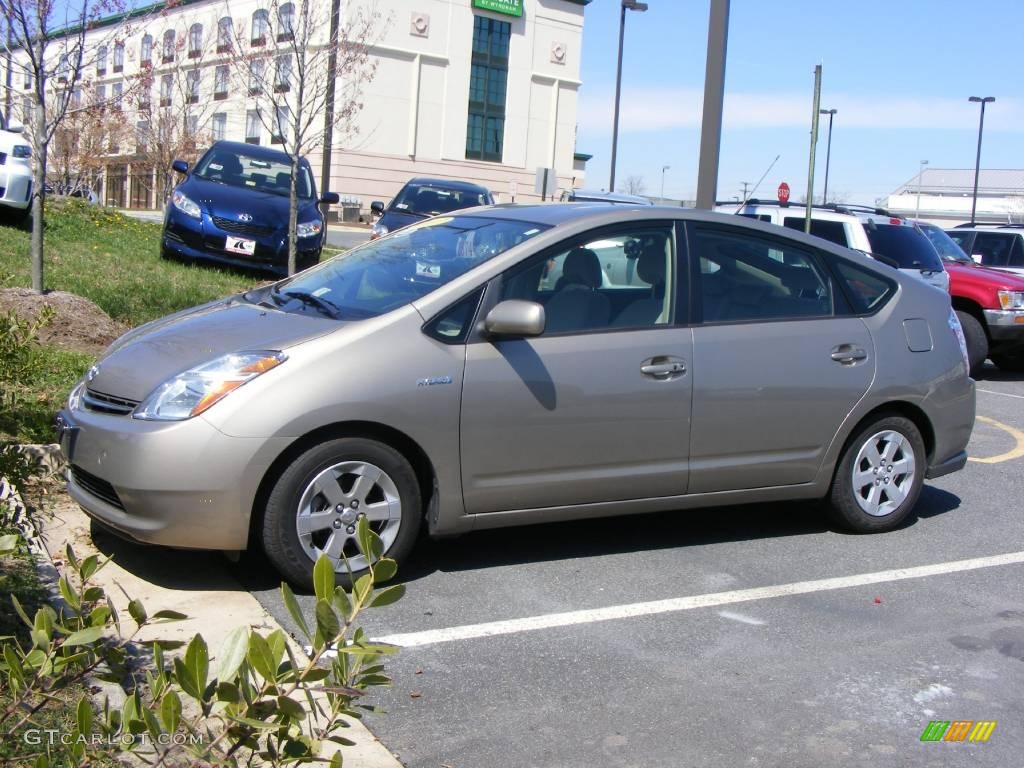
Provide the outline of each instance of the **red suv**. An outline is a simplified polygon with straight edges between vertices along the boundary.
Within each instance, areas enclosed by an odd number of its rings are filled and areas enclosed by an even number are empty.
[[[978,265],[939,227],[919,221],[919,227],[931,241],[942,258],[950,278],[951,302],[960,320],[966,340],[972,376],[976,374],[987,357],[1004,372],[1024,372],[1024,277]]]

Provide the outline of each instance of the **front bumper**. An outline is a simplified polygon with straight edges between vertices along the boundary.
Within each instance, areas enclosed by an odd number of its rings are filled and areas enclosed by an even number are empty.
[[[990,338],[996,341],[1016,341],[1024,344],[1024,311],[1018,310],[999,310],[985,309],[984,314]]]
[[[287,444],[287,439],[241,438],[225,436],[201,417],[175,422],[150,422],[80,409],[62,411],[58,418],[61,448],[69,467],[66,478],[69,495],[93,518],[126,537],[144,543],[182,548],[238,550],[247,548],[251,511],[257,488],[271,462]]]
[[[16,165],[12,158],[7,158],[5,165],[0,166],[0,205],[24,210],[29,207],[31,200],[32,181],[30,167]]]

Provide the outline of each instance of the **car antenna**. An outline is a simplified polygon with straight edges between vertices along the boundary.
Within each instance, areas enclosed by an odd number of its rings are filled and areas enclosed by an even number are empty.
[[[747,194],[744,200],[740,204],[734,213],[738,213],[748,202],[753,196],[759,186],[780,158],[782,156],[778,154],[757,182]]]

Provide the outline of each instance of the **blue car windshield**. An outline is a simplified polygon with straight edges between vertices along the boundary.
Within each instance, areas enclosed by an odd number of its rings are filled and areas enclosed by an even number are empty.
[[[427,184],[415,184],[409,183],[401,190],[391,206],[395,210],[405,213],[428,216],[451,212],[460,209],[491,204],[492,200],[486,190],[479,188],[470,190],[451,188]]]
[[[195,178],[221,183],[228,186],[249,189],[259,192],[288,196],[290,191],[291,167],[287,159],[278,160],[250,155],[221,148],[209,152],[200,159],[191,175]],[[312,198],[312,187],[309,168],[300,163],[296,186],[297,196],[302,199]]]
[[[341,319],[363,319],[380,315],[417,300],[499,254],[527,240],[548,227],[536,223],[475,216],[450,216],[430,219],[404,228],[386,237],[373,241],[312,268],[276,286],[275,295],[280,298],[295,295],[315,297],[317,304],[328,307],[333,315]]]

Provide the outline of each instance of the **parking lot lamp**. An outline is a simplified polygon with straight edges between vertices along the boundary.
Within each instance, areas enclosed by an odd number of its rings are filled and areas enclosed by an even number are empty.
[[[972,209],[970,223],[974,225],[975,221],[980,163],[980,159],[985,109],[986,104],[995,101],[995,97],[986,97],[970,96],[968,102],[973,102],[980,103],[980,113],[975,175],[972,202]]]
[[[643,12],[648,9],[647,3],[630,0],[621,0],[621,8],[619,38],[616,83],[614,103],[613,131],[610,164],[610,178],[608,192],[615,192],[615,174],[620,101],[622,67],[625,19],[627,10]]]
[[[659,201],[663,206],[665,202],[664,194],[665,180],[665,172],[672,167],[669,165],[663,165],[661,171],[661,188]]]
[[[915,218],[920,219],[920,204],[922,180],[924,167],[930,162],[927,160],[921,160],[920,162],[917,189],[916,211]]]
[[[820,114],[829,116],[829,121],[827,145],[826,162],[823,196],[822,204],[827,204],[827,196],[829,172],[830,160],[830,153],[833,118],[837,111],[836,109],[821,109]]]

